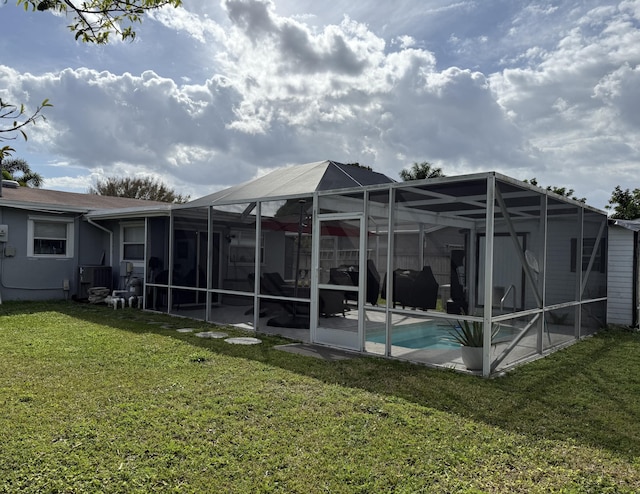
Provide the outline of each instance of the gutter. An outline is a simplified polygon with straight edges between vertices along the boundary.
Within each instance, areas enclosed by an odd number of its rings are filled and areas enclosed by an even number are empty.
[[[122,208],[98,209],[90,210],[86,215],[87,218],[111,220],[109,219],[139,218],[144,217],[154,217],[169,216],[171,212],[171,204],[148,207]]]
[[[110,265],[114,266],[113,265],[113,232],[105,227],[97,223],[96,223],[91,219],[85,216],[86,221],[93,226],[109,234],[109,241],[110,257],[109,259]]]
[[[18,209],[54,214],[71,213],[77,213],[82,214],[88,212],[87,208],[74,207],[55,204],[38,203],[19,201],[10,201],[3,197],[0,197],[0,206],[9,208]]]

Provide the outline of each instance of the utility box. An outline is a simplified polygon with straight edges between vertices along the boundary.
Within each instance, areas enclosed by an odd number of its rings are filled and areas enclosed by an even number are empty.
[[[8,225],[4,224],[2,225],[0,225],[0,242],[8,242]]]

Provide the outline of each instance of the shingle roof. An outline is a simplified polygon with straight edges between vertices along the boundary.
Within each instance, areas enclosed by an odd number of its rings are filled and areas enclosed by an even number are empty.
[[[166,205],[166,203],[136,199],[77,193],[26,187],[11,188],[3,186],[0,201],[0,206],[32,206],[44,209],[60,210],[87,211],[105,209],[118,209],[136,207],[144,207],[162,205]]]
[[[609,224],[622,227],[636,232],[640,231],[640,219],[631,220],[613,219],[609,219]]]

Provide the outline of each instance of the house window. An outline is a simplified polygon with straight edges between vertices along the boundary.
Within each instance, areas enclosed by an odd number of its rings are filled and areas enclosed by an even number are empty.
[[[138,262],[144,261],[145,241],[145,229],[143,223],[130,223],[121,225],[121,237],[122,241],[121,246],[121,261]]]
[[[27,256],[32,257],[61,258],[68,258],[73,257],[73,220],[67,219],[53,219],[42,217],[29,217],[28,222],[28,237]]]
[[[605,239],[602,238],[597,248],[592,269],[591,271],[605,273]],[[588,267],[595,243],[596,238],[585,238],[583,246],[582,265],[582,271],[584,272]],[[571,238],[571,272],[576,272],[577,246],[577,238]]]

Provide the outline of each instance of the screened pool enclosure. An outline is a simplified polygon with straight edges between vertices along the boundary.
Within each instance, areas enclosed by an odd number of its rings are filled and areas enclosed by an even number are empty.
[[[145,218],[146,245],[145,308],[225,324],[232,324],[263,333],[274,333],[300,340],[359,352],[463,370],[474,365],[462,361],[463,348],[451,335],[460,328],[492,328],[481,333],[479,374],[489,376],[569,344],[604,327],[606,312],[606,254],[607,216],[601,211],[496,173],[481,174],[396,183],[379,174],[329,161],[293,167],[170,209],[169,214]]]

